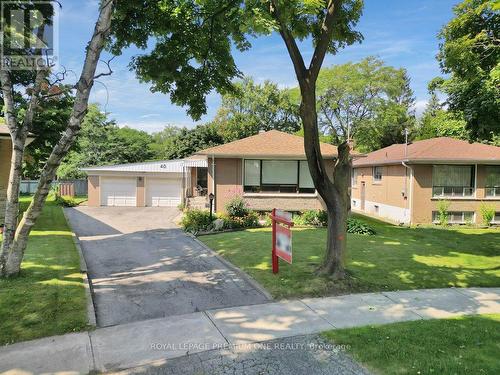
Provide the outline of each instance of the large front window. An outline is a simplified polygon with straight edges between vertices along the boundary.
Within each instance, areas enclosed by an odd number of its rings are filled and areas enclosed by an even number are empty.
[[[475,177],[474,172],[474,166],[468,165],[434,165],[433,168],[432,180],[433,186],[433,197],[470,197],[474,195],[474,181]]]
[[[485,191],[486,197],[500,197],[500,166],[486,166],[486,170]]]
[[[265,192],[288,193],[314,193],[315,191],[313,182],[308,167],[307,161],[289,160],[244,160],[244,192]]]

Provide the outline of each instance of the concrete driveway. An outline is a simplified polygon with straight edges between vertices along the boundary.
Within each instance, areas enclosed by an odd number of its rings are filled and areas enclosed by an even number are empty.
[[[93,290],[94,305],[96,309],[97,325],[101,327],[148,319],[182,314],[216,308],[262,303],[267,301],[267,297],[244,278],[241,273],[230,269],[210,251],[203,247],[177,227],[173,221],[180,213],[176,208],[85,207],[65,209],[72,228],[78,237],[82,248]]]

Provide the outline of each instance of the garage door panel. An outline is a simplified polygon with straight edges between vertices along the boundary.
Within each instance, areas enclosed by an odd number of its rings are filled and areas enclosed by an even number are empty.
[[[101,185],[101,205],[108,206],[127,206],[131,207],[136,206],[136,178],[111,178],[102,178]]]
[[[147,198],[146,205],[154,207],[175,207],[181,203],[181,196],[182,188],[180,179],[148,179],[146,187],[146,196]]]

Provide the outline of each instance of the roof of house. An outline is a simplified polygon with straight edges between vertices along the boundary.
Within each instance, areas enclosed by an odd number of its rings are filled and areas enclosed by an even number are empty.
[[[10,134],[8,126],[3,124],[0,124],[0,135],[9,135],[10,137]]]
[[[0,124],[0,137],[2,138],[6,138],[10,139],[10,132],[8,126],[4,124]],[[26,145],[30,144],[34,139],[35,137],[32,133],[28,133],[27,139],[26,141]]]
[[[305,158],[304,141],[303,137],[275,130],[264,132],[242,139],[221,145],[199,151],[195,154],[222,157],[271,157],[294,158]],[[320,143],[322,157],[329,158],[333,158],[337,156],[337,148],[331,144]]]
[[[84,168],[80,169],[88,174],[98,174],[101,172],[121,172],[150,173],[179,173],[183,172],[185,167],[207,167],[208,164],[206,159],[202,160],[197,160],[193,159],[189,160],[185,159],[181,159],[177,160],[169,160],[145,162],[137,163],[114,165],[99,166]]]
[[[445,137],[440,137],[415,142],[408,144],[395,144],[367,154],[365,158],[354,161],[353,166],[367,166],[387,164],[398,164],[404,161],[411,163],[442,162],[456,163],[467,162],[500,163],[500,147],[493,146],[479,143],[470,143],[466,141]]]

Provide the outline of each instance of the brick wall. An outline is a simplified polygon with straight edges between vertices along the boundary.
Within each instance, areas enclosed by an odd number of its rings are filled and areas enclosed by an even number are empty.
[[[100,180],[99,176],[88,176],[88,206],[95,207],[99,207],[100,205]]]
[[[5,211],[5,204],[6,194],[9,176],[10,171],[11,151],[11,141],[8,139],[0,139],[0,224],[3,224],[4,215]]]
[[[226,204],[232,197],[243,192],[242,179],[242,159],[236,158],[216,158],[215,163],[216,206],[216,212],[223,212]],[[259,196],[255,194],[244,194],[244,197],[251,209],[267,211],[277,208],[292,211],[299,211],[324,208],[320,197],[299,195],[295,196],[288,195],[279,197],[279,194],[271,194],[267,195],[263,194]],[[208,188],[210,194],[212,191],[212,177],[211,160],[209,157],[208,178]],[[329,174],[333,172],[333,161],[330,160],[326,161]]]
[[[439,199],[432,197],[432,165],[414,165],[414,182],[413,203],[412,224],[432,223],[432,211],[437,211],[438,207]],[[495,208],[495,212],[500,212],[500,199],[485,198],[485,182],[486,174],[484,165],[478,165],[477,170],[477,186],[475,198],[453,198],[449,197],[445,198],[450,204],[448,211],[471,211],[476,213],[476,223],[481,223],[480,207],[483,202],[488,205]]]

